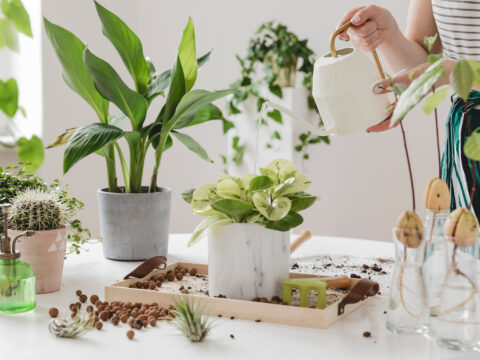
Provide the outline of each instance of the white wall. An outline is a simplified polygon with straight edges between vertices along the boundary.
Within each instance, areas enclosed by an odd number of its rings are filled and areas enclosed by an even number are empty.
[[[168,69],[173,63],[181,32],[189,16],[193,18],[196,29],[198,54],[214,48],[212,59],[199,74],[197,87],[209,89],[225,88],[238,77],[238,67],[234,57],[236,53],[243,54],[250,38],[261,22],[275,18],[285,23],[301,37],[310,38],[310,44],[318,54],[327,53],[329,36],[344,12],[352,7],[362,5],[364,1],[274,0],[248,0],[236,1],[214,0],[102,0],[104,5],[122,17],[143,40],[145,54],[153,59],[157,69]],[[314,184],[312,191],[322,197],[321,201],[305,214],[306,220],[302,228],[307,228],[318,234],[389,240],[391,229],[401,211],[410,208],[409,182],[399,129],[381,134],[364,134],[352,137],[332,138],[332,146],[313,146],[306,168]],[[216,161],[212,166],[178,144],[167,153],[161,169],[159,183],[173,188],[171,232],[191,232],[200,219],[194,217],[180,197],[181,191],[207,181],[213,181],[222,174],[222,165],[218,154],[226,152],[226,142],[219,123],[213,123],[190,130]],[[60,76],[60,66],[48,41],[44,35],[44,138],[47,143],[66,128],[96,122],[94,113],[83,100],[67,88]],[[113,48],[101,34],[100,26],[92,1],[58,0],[43,0],[43,11],[49,20],[67,27],[87,43],[94,53],[111,61],[127,80],[127,74]],[[418,202],[421,206],[423,188],[429,178],[437,173],[433,132],[433,120],[416,111],[405,121],[412,156]],[[86,224],[98,235],[96,190],[107,183],[102,158],[91,157],[80,162],[64,178],[70,185],[71,191],[88,205],[82,216]],[[47,178],[61,177],[62,149],[47,151],[47,159],[42,171]],[[378,0],[376,4],[389,8],[399,20],[400,26],[404,28],[408,1]],[[151,160],[146,165],[146,184],[151,170]],[[441,115],[443,125],[446,110],[445,105]]]

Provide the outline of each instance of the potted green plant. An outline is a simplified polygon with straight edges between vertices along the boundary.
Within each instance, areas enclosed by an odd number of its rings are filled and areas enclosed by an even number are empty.
[[[34,172],[42,165],[44,158],[44,152],[42,140],[35,134],[28,139],[22,135],[22,133],[13,119],[19,114],[26,116],[26,110],[19,103],[19,90],[17,82],[15,78],[10,78],[5,80],[0,80],[0,145],[7,147],[16,147],[19,160],[23,162],[27,171]],[[0,19],[0,50],[7,48],[15,52],[19,52],[19,35],[20,33],[28,37],[33,37],[29,15],[20,0],[14,1],[2,1],[0,7],[0,14],[4,14]],[[0,61],[1,67],[6,65]]]
[[[241,106],[249,99],[256,100],[256,109],[259,114],[262,106],[272,95],[278,98],[283,98],[284,88],[295,87],[297,72],[303,73],[304,77],[302,83],[306,90],[305,101],[309,109],[318,113],[312,94],[313,65],[315,56],[313,51],[308,45],[308,39],[302,40],[281,23],[270,21],[261,25],[256,32],[254,37],[250,40],[246,56],[242,57],[236,56],[241,68],[241,78],[230,86],[239,90],[229,99],[228,108],[230,115],[236,115],[249,112]],[[298,135],[297,142],[294,147],[295,151],[301,153],[304,159],[309,159],[308,146],[323,142],[329,145],[329,137],[314,136],[308,132],[303,132]],[[237,135],[233,138],[231,156],[223,158],[226,165],[231,162],[241,166],[245,151],[244,144],[238,127],[233,122],[229,128],[236,129]],[[273,110],[267,113],[267,118],[261,120],[261,125],[269,127],[270,139],[266,144],[267,148],[272,148],[275,141],[281,141],[281,132],[268,125],[270,120],[278,124],[283,124],[282,114],[277,110]],[[269,95],[260,91],[264,87],[268,89]],[[264,76],[259,75],[259,68],[263,68]]]
[[[197,69],[208,60],[210,52],[197,60],[194,27],[191,18],[185,28],[173,68],[158,74],[152,62],[144,56],[142,43],[136,34],[117,16],[95,2],[96,9],[102,24],[104,34],[116,49],[133,79],[135,90],[130,88],[120,77],[111,65],[93,54],[80,39],[65,29],[45,19],[44,24],[48,36],[62,65],[63,77],[69,87],[83,97],[95,111],[100,121],[77,129],[69,129],[50,146],[66,145],[63,167],[65,173],[78,161],[91,154],[95,153],[104,157],[107,165],[108,187],[98,191],[100,222],[104,253],[107,258],[122,260],[141,260],[156,255],[167,255],[168,246],[171,189],[157,186],[158,172],[164,152],[172,146],[174,138],[207,161],[211,161],[206,152],[194,139],[179,130],[222,117],[221,111],[211,103],[231,93],[231,90],[217,91],[193,90],[197,75]],[[150,106],[156,98],[162,95],[166,97],[165,103],[153,122],[146,124],[146,116]],[[151,148],[154,155],[154,164],[149,186],[143,186],[144,161]],[[123,186],[118,186],[115,165],[118,158],[122,170]],[[129,153],[129,164],[119,143],[122,138],[127,142]],[[109,103],[116,105],[121,112],[117,114],[109,114]],[[127,132],[119,127],[124,120],[129,121],[131,127]]]
[[[24,167],[14,165],[10,165],[4,169],[0,166],[0,203],[9,203],[18,195],[28,190],[34,190],[55,192],[62,202],[66,206],[67,222],[67,246],[66,255],[76,253],[80,253],[84,244],[92,242],[97,242],[97,240],[90,240],[91,233],[76,216],[84,208],[84,204],[76,198],[68,195],[68,186],[63,184],[57,179],[48,184],[41,178],[26,171]],[[0,217],[0,234],[3,234],[3,221]]]
[[[251,300],[256,297],[272,297],[281,294],[283,280],[288,279],[289,269],[289,256],[290,230],[303,222],[303,218],[298,212],[309,207],[316,201],[317,197],[304,192],[311,186],[310,180],[296,169],[294,165],[287,160],[280,159],[272,162],[265,168],[260,169],[261,175],[248,174],[240,178],[225,176],[219,179],[216,184],[208,183],[182,193],[184,198],[190,204],[194,214],[207,217],[198,226],[192,236],[189,246],[204,237],[208,237],[209,265],[209,296],[226,296],[230,298]]]
[[[10,236],[14,238],[21,233],[28,230],[36,231],[33,236],[21,239],[17,246],[21,254],[21,260],[32,266],[36,275],[36,293],[45,293],[58,291],[61,286],[66,245],[66,238],[68,219],[68,210],[65,204],[55,192],[32,189],[19,194],[12,200],[12,205],[8,214],[8,227]]]

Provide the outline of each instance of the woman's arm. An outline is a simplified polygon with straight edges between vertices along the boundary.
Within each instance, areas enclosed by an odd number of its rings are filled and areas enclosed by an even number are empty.
[[[354,26],[350,27],[346,32],[340,35],[341,40],[351,40],[355,47],[365,51],[371,51],[378,48],[394,73],[403,69],[414,67],[427,61],[427,51],[423,42],[425,36],[432,36],[438,33],[432,10],[431,0],[411,0],[410,5],[406,32],[402,34],[395,19],[388,10],[374,5],[352,9],[346,13],[340,22],[340,25],[350,20]],[[439,53],[442,49],[439,39],[435,45],[434,52]]]

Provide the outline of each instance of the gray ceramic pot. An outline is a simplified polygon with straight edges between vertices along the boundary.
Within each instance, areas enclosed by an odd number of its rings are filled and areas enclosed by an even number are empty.
[[[143,260],[156,255],[166,256],[168,251],[168,245],[171,201],[171,190],[161,186],[156,193],[141,193],[129,194],[108,192],[108,188],[98,190],[99,213],[101,235],[103,239],[103,251],[106,258],[117,260]]]

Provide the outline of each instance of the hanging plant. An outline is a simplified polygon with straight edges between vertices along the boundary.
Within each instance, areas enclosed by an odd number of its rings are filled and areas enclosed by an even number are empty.
[[[241,68],[241,78],[230,86],[238,90],[231,98],[228,104],[229,115],[236,115],[241,113],[239,105],[246,101],[252,95],[256,100],[258,113],[267,99],[260,94],[259,90],[262,85],[266,85],[271,94],[282,99],[283,95],[282,87],[295,87],[297,72],[304,73],[303,86],[309,91],[309,95],[306,99],[309,108],[318,112],[312,94],[312,81],[314,65],[314,52],[309,48],[307,39],[301,40],[284,25],[278,22],[270,21],[261,25],[254,36],[250,41],[245,57],[236,56]],[[298,142],[295,146],[295,151],[303,153],[303,159],[308,159],[309,155],[307,151],[309,145],[323,143],[330,144],[330,139],[325,136],[314,136],[309,131],[299,135]],[[233,153],[229,158],[223,157],[225,164],[233,160],[237,165],[242,163],[244,148],[241,144],[241,140],[237,135],[237,140],[232,146]],[[277,110],[273,110],[267,113],[267,118],[259,120],[262,126],[268,127],[270,121],[283,124],[282,114]],[[272,148],[273,142],[282,140],[279,132],[270,130],[270,140],[267,144],[267,148]],[[259,67],[263,69],[263,78],[257,71]],[[232,128],[236,127],[232,123]]]

